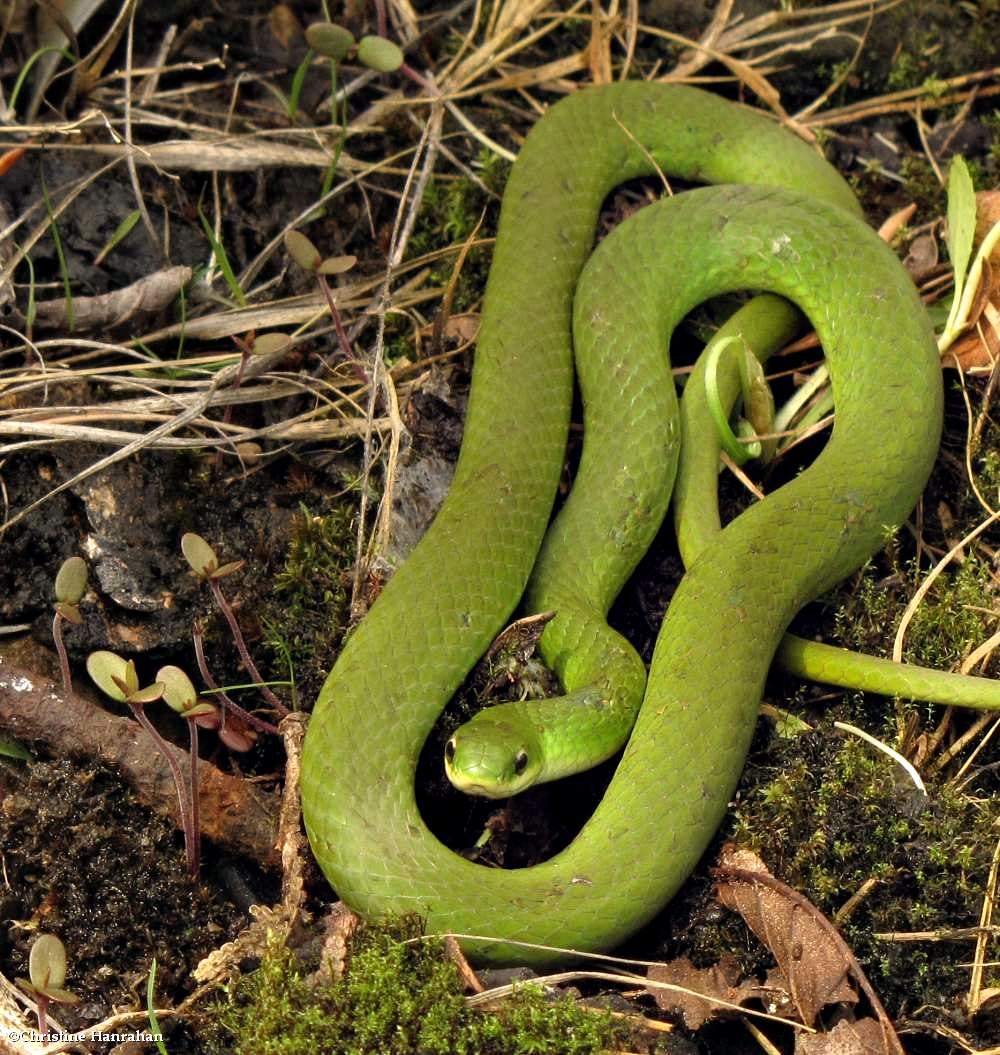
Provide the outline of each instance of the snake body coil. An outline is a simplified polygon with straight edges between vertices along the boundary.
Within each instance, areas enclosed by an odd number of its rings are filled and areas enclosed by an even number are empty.
[[[931,469],[941,429],[941,384],[933,333],[908,277],[889,250],[859,219],[850,189],[814,151],[762,116],[690,88],[629,83],[582,92],[555,105],[528,137],[508,182],[485,303],[461,456],[448,498],[427,534],[350,638],[324,686],[307,736],[302,776],[304,816],[315,856],[341,897],[361,913],[419,912],[433,929],[593,950],[610,949],[656,914],[690,873],[720,821],[745,760],[766,672],[787,624],[803,604],[856,569],[911,510]],[[703,548],[677,590],[657,644],[638,721],[607,794],[569,848],[541,865],[513,871],[488,870],[451,853],[428,832],[415,805],[413,779],[418,754],[437,715],[519,602],[545,534],[562,465],[572,394],[571,315],[578,284],[576,343],[611,371],[618,391],[586,392],[586,453],[598,480],[580,489],[601,535],[628,540],[636,518],[663,516],[657,503],[629,491],[634,473],[614,460],[616,430],[646,428],[646,390],[671,381],[664,353],[671,331],[687,311],[710,296],[736,289],[770,290],[799,304],[821,336],[833,377],[838,415],[832,438],[816,462],[797,479],[743,514]],[[697,182],[739,185],[698,189],[648,208],[615,230],[587,263],[601,201],[615,184],[652,170],[655,162],[666,174]],[[563,674],[594,660],[597,638],[584,631],[560,638]],[[501,945],[466,943],[481,960],[542,962],[553,957]],[[674,439],[651,426],[639,460],[672,460]],[[582,568],[563,572],[562,597],[571,595]],[[578,547],[572,520],[563,530],[571,552]],[[644,379],[651,362],[660,377]]]

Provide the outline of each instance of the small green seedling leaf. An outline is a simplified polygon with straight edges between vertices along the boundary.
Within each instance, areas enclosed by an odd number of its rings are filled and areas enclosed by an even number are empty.
[[[86,663],[87,671],[94,684],[105,694],[118,702],[125,702],[129,693],[127,672],[128,662],[118,655],[109,651],[102,650],[89,654]]]
[[[711,341],[704,352],[706,359],[704,379],[707,406],[715,424],[721,446],[737,465],[741,465],[753,456],[746,444],[741,443],[730,427],[726,411],[722,404],[718,380],[718,365],[721,354],[729,347],[739,340],[736,336]]]
[[[305,31],[305,36],[308,43],[315,51],[338,62],[342,61],[355,44],[355,36],[347,29],[337,24],[326,22],[317,22],[308,26]]]
[[[783,739],[791,739],[814,731],[813,727],[796,715],[788,711],[765,703],[761,708],[761,714],[773,720],[776,734]]]
[[[83,621],[83,616],[76,605],[60,601],[53,605],[55,609],[63,619],[75,625],[82,625]]]
[[[67,959],[65,947],[59,938],[51,934],[40,934],[32,945],[29,956],[29,978],[32,985],[37,991],[48,994],[51,988],[61,988],[65,981]]]
[[[948,193],[948,247],[954,272],[955,300],[959,301],[963,290],[974,238],[976,218],[976,205],[974,189],[966,163],[961,156],[955,156],[950,167]]]
[[[155,956],[152,960],[147,981],[146,994],[146,1004],[151,1033],[154,1037],[159,1055],[168,1055],[167,1049],[162,1039],[162,1032],[160,1028],[154,1005],[155,987],[157,964]]]
[[[40,934],[33,943],[29,956],[29,980],[21,978],[16,979],[18,985],[25,991],[33,995],[38,999],[43,998],[60,1003],[70,1004],[77,1003],[80,998],[63,988],[66,971],[66,951],[60,939],[50,934]]]
[[[287,232],[284,238],[286,250],[295,262],[306,271],[316,271],[323,260],[316,247],[307,236],[298,231],[293,230]]]
[[[132,704],[142,705],[154,702],[162,698],[164,691],[164,687],[162,683],[157,681],[141,689],[137,689],[130,693],[128,697],[128,702]]]
[[[218,568],[218,558],[213,548],[204,538],[194,532],[187,532],[182,536],[181,543],[182,553],[196,575],[207,577],[215,573]]]
[[[974,240],[977,214],[977,204],[973,186],[966,164],[959,155],[952,162],[949,178],[948,201],[948,245],[954,272],[954,289],[948,318],[938,337],[938,351],[945,352],[971,322],[975,302],[984,271],[1000,237],[1000,224],[996,224],[984,237],[970,267],[969,263]]]
[[[51,1000],[58,1003],[69,1004],[73,1004],[78,1003],[80,998],[71,992],[60,987],[50,987],[45,991],[45,995]]]
[[[176,666],[169,665],[163,667],[157,672],[156,680],[164,686],[162,698],[171,708],[181,714],[185,714],[197,702],[197,692],[192,682],[184,670]]]
[[[322,274],[327,275],[338,275],[349,271],[357,264],[357,257],[353,255],[344,255],[340,256],[328,257],[321,262],[317,270]]]
[[[385,38],[371,35],[363,37],[357,44],[357,58],[364,65],[380,73],[390,73],[396,71],[403,65],[404,57],[402,50],[393,42]]]
[[[216,236],[210,223],[199,206],[198,217],[211,247],[213,255],[233,298],[240,307],[247,307],[247,302],[246,296],[239,282],[224,246]]]
[[[57,602],[73,605],[78,604],[86,591],[88,573],[87,564],[81,556],[72,556],[63,562],[56,576],[54,590]]]
[[[270,355],[279,353],[287,349],[291,344],[291,338],[285,333],[278,331],[273,331],[257,335],[254,341],[252,352],[256,355]]]
[[[232,574],[244,567],[245,561],[241,559],[236,561],[229,562],[219,567],[212,573],[211,577],[217,580]]]
[[[137,671],[133,660],[126,660],[114,653],[107,651],[97,651],[89,655],[86,666],[91,679],[99,689],[115,701],[128,704],[141,705],[158,700],[163,695],[163,685],[157,682],[140,689]]]
[[[128,660],[125,665],[125,671],[124,684],[130,697],[139,690],[139,680],[135,664],[133,660]]]

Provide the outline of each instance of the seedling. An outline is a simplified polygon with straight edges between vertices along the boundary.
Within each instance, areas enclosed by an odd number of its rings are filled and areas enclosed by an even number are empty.
[[[749,348],[742,346],[736,349],[741,385],[743,416],[738,420],[737,435],[733,433],[719,392],[718,365],[720,357],[730,346],[739,344],[739,339],[734,336],[711,341],[706,348],[705,386],[707,402],[723,448],[738,466],[753,458],[758,458],[767,463],[773,457],[776,445],[773,439],[762,440],[757,438],[774,432],[774,402],[761,365]]]
[[[345,273],[355,266],[357,258],[351,255],[323,258],[317,248],[308,237],[298,231],[292,230],[285,234],[285,247],[291,257],[301,268],[314,274],[317,282],[326,300],[342,353],[346,359],[351,360],[351,345],[339,310],[326,277]]]
[[[342,26],[327,22],[318,22],[307,27],[305,34],[309,48],[294,75],[289,96],[285,103],[289,118],[295,120],[305,78],[317,53],[328,58],[331,84],[330,109],[336,119],[338,112],[338,85],[340,64],[351,57],[377,73],[391,73],[398,70],[430,94],[437,94],[436,86],[414,70],[405,61],[403,52],[399,46],[385,37],[385,19],[380,11],[379,24],[380,35],[367,35],[357,42],[352,32]],[[325,197],[331,189],[338,161],[345,139],[343,130],[338,138],[323,178],[321,196]],[[339,118],[342,129],[346,129],[348,121],[346,95],[342,99]]]
[[[65,621],[79,626],[84,621],[78,607],[87,587],[87,566],[82,557],[74,556],[64,561],[57,574],[54,586],[55,599],[52,633],[60,664],[60,668],[64,691],[67,696],[72,695],[72,679],[68,657],[62,635],[62,626]]]
[[[398,71],[425,90],[436,92],[435,87],[406,63],[402,49],[394,42],[381,35],[367,35],[356,41],[352,33],[344,27],[329,22],[318,22],[306,27],[305,36],[312,50],[330,58],[335,65],[352,57],[361,64],[378,73],[390,73]]]
[[[306,27],[305,35],[308,43],[315,51],[338,63],[352,56],[360,63],[377,72],[390,73],[400,69],[404,66],[403,52],[395,43],[381,36],[369,35],[356,42],[354,35],[346,28],[333,23],[319,22]]]
[[[200,866],[200,819],[199,786],[197,769],[198,759],[198,731],[199,719],[209,719],[218,723],[218,710],[215,705],[199,698],[193,684],[185,672],[177,666],[168,665],[161,668],[157,674],[157,682],[163,685],[163,700],[184,719],[188,726],[190,745],[190,760],[188,789],[192,837],[192,846],[188,861],[193,880],[197,878]]]
[[[162,737],[145,713],[145,706],[163,697],[166,686],[161,680],[144,687],[140,686],[134,661],[125,659],[110,651],[97,651],[87,657],[87,670],[95,685],[110,698],[129,707],[136,719],[151,738],[169,765],[177,793],[182,826],[184,831],[186,855],[189,873],[193,879],[197,878],[199,868],[196,848],[200,840],[192,820],[183,775],[171,745]]]
[[[246,369],[253,354],[268,355],[291,348],[291,337],[277,331],[256,336],[251,332],[246,339],[234,335],[232,339],[240,351],[240,360],[232,385],[232,392],[238,391],[243,382]],[[222,422],[224,426],[228,426],[232,419],[234,404],[229,402],[224,409]],[[216,466],[221,465],[223,451],[221,447],[216,454],[215,462]],[[237,453],[245,452],[249,444],[237,444]]]
[[[210,544],[199,535],[189,532],[183,535],[181,541],[182,552],[196,577],[207,583],[218,606],[228,624],[242,661],[251,677],[271,706],[283,716],[290,711],[266,685],[251,657],[234,612],[220,586],[220,580],[242,568],[245,562],[241,560],[220,565],[218,558]]]
[[[44,1035],[47,1031],[47,1016],[48,1006],[51,1002],[69,1004],[79,1003],[79,997],[63,988],[65,980],[67,961],[65,947],[59,938],[51,934],[39,934],[33,943],[29,955],[29,979],[17,978],[17,985],[34,999],[37,1013],[38,1031]]]
[[[950,312],[944,328],[938,339],[939,352],[946,351],[962,331],[971,324],[977,294],[991,254],[1000,240],[1000,223],[994,224],[983,239],[974,258],[972,252],[976,223],[976,198],[968,168],[962,156],[956,156],[952,161],[949,174],[948,197],[948,246],[954,273],[954,290]]]
[[[242,723],[269,734],[278,735],[277,727],[247,711],[230,698],[226,691],[218,686],[209,670],[204,651],[204,638],[200,623],[196,621],[192,633],[198,669],[207,688],[215,695],[221,706],[217,731],[221,740],[233,751],[246,751],[252,746],[255,736],[249,729],[236,727],[225,720],[229,711]],[[199,723],[202,727],[208,727],[206,720],[202,719]]]

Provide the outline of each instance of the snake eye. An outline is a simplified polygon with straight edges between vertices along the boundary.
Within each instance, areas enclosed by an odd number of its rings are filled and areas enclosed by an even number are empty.
[[[454,759],[456,751],[456,746],[454,738],[450,738],[447,742],[445,746],[444,754],[446,762],[451,763]]]
[[[521,775],[525,770],[528,764],[528,755],[526,751],[520,750],[515,757],[514,764],[514,771],[516,775]]]

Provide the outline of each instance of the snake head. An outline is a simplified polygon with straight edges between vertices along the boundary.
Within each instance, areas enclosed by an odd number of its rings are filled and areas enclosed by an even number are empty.
[[[492,714],[487,709],[458,729],[446,743],[444,753],[445,772],[453,786],[467,794],[496,799],[505,798],[519,793],[536,783],[542,767],[542,752],[533,730],[520,721],[510,721]]]

